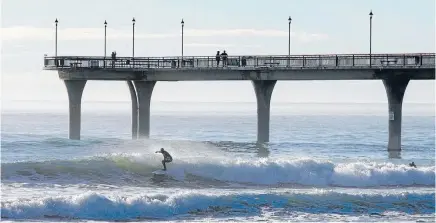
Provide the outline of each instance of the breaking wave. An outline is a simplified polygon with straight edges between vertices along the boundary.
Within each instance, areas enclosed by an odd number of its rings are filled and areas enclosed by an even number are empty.
[[[169,218],[181,215],[202,215],[206,214],[210,216],[222,214],[229,216],[242,214],[246,215],[257,215],[267,209],[281,210],[284,214],[291,212],[322,213],[332,213],[349,215],[370,214],[382,214],[390,211],[419,214],[433,214],[435,205],[435,193],[410,193],[378,194],[351,194],[320,190],[309,193],[298,193],[294,192],[282,193],[222,193],[206,194],[187,192],[168,195],[162,194],[127,196],[98,194],[94,192],[73,196],[64,196],[35,199],[7,201],[1,201],[1,218],[18,219],[58,218],[69,219],[116,220],[149,219]]]
[[[282,160],[261,158],[245,159],[220,159],[189,158],[182,160],[176,160],[168,165],[167,175],[178,181],[188,181],[187,176],[191,176],[197,179],[212,180],[224,182],[264,185],[293,184],[311,186],[371,187],[384,186],[409,186],[414,185],[435,186],[435,166],[413,168],[402,164],[367,162],[337,163],[311,159]],[[3,182],[52,182],[78,182],[116,184],[133,184],[147,181],[153,176],[152,172],[161,168],[160,159],[137,154],[114,154],[110,155],[77,160],[56,160],[41,162],[27,162],[3,163],[1,169]]]

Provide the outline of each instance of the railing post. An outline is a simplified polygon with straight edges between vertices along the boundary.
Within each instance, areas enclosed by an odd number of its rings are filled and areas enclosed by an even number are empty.
[[[304,56],[302,57],[303,63],[303,67],[305,67],[305,57]]]
[[[406,64],[406,56],[407,55],[403,54],[403,65],[405,68]]]
[[[423,57],[421,53],[420,55],[420,66],[422,66],[423,62]]]
[[[355,64],[355,56],[353,53],[352,58],[352,65],[354,68]]]
[[[319,67],[323,66],[322,65],[321,59],[321,55],[319,55]]]

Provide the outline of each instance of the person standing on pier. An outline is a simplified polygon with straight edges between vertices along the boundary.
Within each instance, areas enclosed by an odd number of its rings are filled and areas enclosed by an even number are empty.
[[[220,51],[217,51],[216,57],[217,67],[219,66],[220,58]]]
[[[115,66],[116,55],[116,51],[113,51],[111,55],[112,63],[112,68],[116,67]]]
[[[223,67],[226,66],[227,66],[227,56],[228,56],[225,50],[224,50],[222,54],[221,55],[223,58]]]

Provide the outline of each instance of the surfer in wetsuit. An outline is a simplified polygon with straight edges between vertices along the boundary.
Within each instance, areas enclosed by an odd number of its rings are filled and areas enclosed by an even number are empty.
[[[162,170],[166,171],[166,164],[164,163],[168,162],[172,162],[172,157],[168,152],[163,149],[165,148],[161,148],[160,151],[156,151],[155,153],[162,153],[164,157],[164,160],[162,160],[162,165],[163,163],[164,169]]]
[[[408,164],[410,165],[408,166],[416,168],[416,166],[414,162]]]

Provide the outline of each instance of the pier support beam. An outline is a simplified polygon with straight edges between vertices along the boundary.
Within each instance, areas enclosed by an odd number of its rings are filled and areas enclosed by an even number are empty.
[[[132,139],[137,139],[138,137],[138,99],[137,94],[133,81],[127,80],[129,81],[126,81],[128,85],[131,97],[132,107]]]
[[[389,105],[389,132],[388,151],[401,151],[401,135],[402,113],[402,105],[404,94],[410,79],[406,77],[400,77],[390,77],[383,79],[383,83],[386,91]]]
[[[261,143],[265,142],[269,142],[269,136],[270,114],[270,102],[272,93],[275,85],[277,81],[275,80],[262,80],[258,81],[253,80],[252,82],[255,92],[257,100],[257,142]]]
[[[65,85],[67,89],[69,101],[69,139],[80,140],[81,122],[81,101],[82,95],[86,82],[86,80],[64,80]]]
[[[150,134],[150,105],[153,89],[156,83],[156,81],[134,81],[135,88],[136,88],[138,104],[138,138],[148,138]]]

